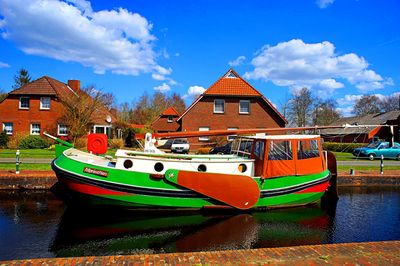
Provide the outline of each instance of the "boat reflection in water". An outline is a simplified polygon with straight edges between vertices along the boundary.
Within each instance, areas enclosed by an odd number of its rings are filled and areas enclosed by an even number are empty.
[[[318,206],[311,206],[302,208],[271,210],[261,212],[243,213],[198,213],[179,215],[175,213],[122,212],[95,212],[73,208],[67,208],[61,219],[57,233],[50,249],[56,256],[72,256],[101,255],[178,252],[222,250],[317,244],[324,243],[328,241],[335,210],[327,211]]]

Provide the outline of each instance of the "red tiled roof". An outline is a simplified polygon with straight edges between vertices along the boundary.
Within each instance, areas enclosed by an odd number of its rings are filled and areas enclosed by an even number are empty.
[[[229,69],[227,73],[226,73],[218,80],[207,89],[203,94],[206,95],[214,95],[237,96],[262,96],[261,94],[242,78],[232,69]],[[233,76],[235,77],[228,77],[228,75]]]
[[[40,78],[22,86],[22,87],[10,92],[9,94],[22,95],[62,95],[66,93],[70,93],[71,89],[65,84],[59,81],[47,76],[44,76]]]
[[[168,107],[166,110],[165,109],[161,115],[170,116],[170,115],[173,116],[179,116],[179,114],[174,107]]]

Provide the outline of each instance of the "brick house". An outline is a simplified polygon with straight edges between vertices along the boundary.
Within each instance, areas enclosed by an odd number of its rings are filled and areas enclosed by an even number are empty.
[[[36,80],[8,93],[7,97],[0,103],[0,123],[2,126],[2,130],[11,136],[17,133],[35,135],[39,135],[46,131],[59,136],[68,136],[68,127],[60,119],[65,111],[63,106],[59,99],[61,97],[80,90],[80,80],[70,80],[65,84],[48,76],[44,76]],[[112,132],[112,126],[111,122],[115,120],[115,116],[106,110],[102,110],[95,118],[95,123],[92,129],[95,133],[104,133],[111,136]]]
[[[155,132],[160,133],[174,132],[179,131],[180,127],[180,125],[177,121],[179,117],[179,114],[174,107],[170,107],[165,110],[151,123],[151,127],[153,128]]]
[[[285,127],[287,121],[283,115],[258,91],[236,73],[233,69],[229,69],[224,75],[213,84],[189,106],[181,116],[177,120],[181,127],[180,131],[197,131],[220,130],[260,128],[268,128]],[[189,143],[196,145],[206,144],[213,140],[209,137],[201,137],[199,138],[191,138]]]

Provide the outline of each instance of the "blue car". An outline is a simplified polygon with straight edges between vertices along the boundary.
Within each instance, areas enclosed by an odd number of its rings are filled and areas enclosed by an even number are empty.
[[[393,147],[392,145],[391,147],[389,142],[373,142],[366,146],[366,147],[354,149],[352,154],[357,157],[366,157],[370,159],[370,160],[374,160],[376,157],[380,158],[382,154],[385,158],[395,158],[400,161],[400,144],[396,142],[393,143]]]

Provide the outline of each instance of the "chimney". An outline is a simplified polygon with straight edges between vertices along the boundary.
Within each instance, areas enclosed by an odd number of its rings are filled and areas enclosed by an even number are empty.
[[[73,91],[78,92],[80,89],[80,80],[68,80],[68,85]]]

